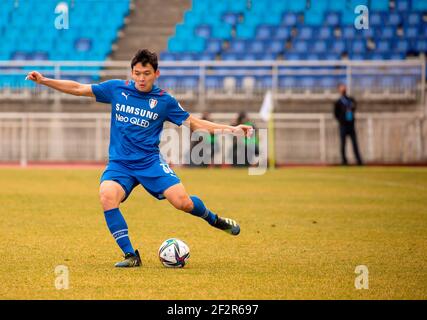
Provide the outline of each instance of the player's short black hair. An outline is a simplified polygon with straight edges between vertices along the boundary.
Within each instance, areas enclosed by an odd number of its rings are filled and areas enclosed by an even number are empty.
[[[156,53],[152,52],[147,49],[141,49],[136,53],[131,62],[131,70],[137,63],[141,63],[144,67],[148,64],[149,64],[153,67],[154,71],[157,71],[158,67],[158,58]]]

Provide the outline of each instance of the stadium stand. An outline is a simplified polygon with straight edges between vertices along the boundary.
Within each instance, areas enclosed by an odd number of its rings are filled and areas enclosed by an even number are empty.
[[[92,1],[68,0],[71,29],[63,30],[45,26],[45,22],[52,19],[55,7],[60,2],[55,0],[37,1],[1,0],[0,33],[3,40],[0,44],[0,60],[15,62],[48,62],[37,69],[52,77],[57,71],[52,63],[64,61],[85,61],[79,67],[64,62],[58,67],[62,77],[86,83],[97,82],[108,78],[127,76],[124,71],[119,76],[105,73],[107,67],[101,64],[91,65],[86,62],[115,60],[128,61],[136,49],[150,44],[160,55],[161,62],[165,62],[159,84],[173,92],[180,98],[195,102],[203,93],[204,99],[223,100],[238,99],[245,100],[251,95],[260,98],[267,89],[276,89],[278,99],[295,101],[320,100],[330,101],[334,98],[336,85],[341,82],[349,82],[349,65],[340,64],[339,61],[372,61],[369,66],[351,67],[351,89],[362,100],[401,100],[416,101],[419,97],[422,74],[420,66],[409,67],[397,64],[384,67],[384,61],[403,62],[416,59],[427,52],[427,9],[425,0],[322,0],[312,1],[302,0],[284,1],[262,0],[168,0],[168,6],[159,6],[154,0],[96,0]],[[35,67],[3,64],[0,68],[0,93],[24,89],[34,89],[34,83],[23,80],[26,70]],[[362,4],[369,6],[369,29],[354,28],[355,7]],[[216,61],[230,62],[237,65],[214,65]],[[299,66],[290,67],[288,62],[297,62]],[[253,65],[242,65],[241,61],[247,61]],[[177,62],[190,62],[185,67]],[[201,71],[200,64],[206,63]]]
[[[287,61],[322,60],[404,60],[427,52],[427,31],[426,0],[398,0],[394,1],[384,0],[371,1],[363,0],[344,0],[330,1],[326,0],[308,1],[304,0],[284,1],[265,0],[261,1],[233,0],[218,1],[210,0],[194,0],[191,9],[185,12],[183,21],[176,26],[175,33],[169,40],[167,50],[161,53],[162,59],[168,61],[191,60],[223,60],[227,61],[248,60],[283,60]],[[299,76],[284,75],[279,78],[280,89],[300,88],[334,88],[338,82],[343,80],[341,76],[321,77],[316,79]],[[354,26],[356,17],[355,8],[359,5],[369,6],[369,28],[357,30]],[[406,77],[395,77],[391,76],[382,84],[397,87],[405,87],[410,80]],[[207,86],[222,86],[226,77],[216,75],[206,80]],[[169,83],[178,83],[183,78],[177,75],[163,80]],[[257,82],[260,88],[268,87],[268,80],[266,76]],[[238,87],[242,84],[243,75],[235,78]],[[253,70],[248,70],[246,75],[250,76]]]
[[[374,1],[362,0],[344,0],[330,1],[326,0],[308,1],[304,0],[286,1],[265,0],[261,1],[233,0],[216,1],[212,0],[194,0],[192,8],[185,13],[183,21],[176,26],[175,34],[169,39],[168,48],[164,55],[171,60],[198,60],[204,57],[201,53],[214,54],[223,59],[231,52],[237,60],[246,60],[247,55],[258,60],[268,59],[289,59],[306,60],[309,56],[308,51],[314,50],[319,60],[341,58],[344,53],[363,59],[400,59],[426,52],[427,32],[427,20],[425,16],[427,10],[426,1],[420,0],[378,0]],[[354,21],[357,15],[353,10],[359,5],[369,5],[369,29],[357,30],[354,26]],[[335,51],[333,55],[328,56],[330,45],[337,41],[343,42]],[[373,42],[373,46],[367,46],[368,39]]]
[[[72,0],[60,1],[68,4],[69,12],[69,20],[73,27],[66,29],[59,29],[45,23],[47,21],[54,22],[52,17],[59,2],[50,0],[45,1],[31,0],[22,1],[8,0],[1,0],[0,23],[0,60],[53,61],[104,61],[111,53],[113,44],[117,38],[117,33],[124,24],[124,18],[129,12],[130,0],[112,1],[80,1]],[[15,75],[1,75],[0,82],[2,87],[7,86],[16,87],[35,86],[32,82],[25,81],[21,74]],[[87,83],[100,80],[99,76],[88,76],[80,75],[69,78]],[[99,70],[99,67],[86,67],[86,70]],[[108,24],[103,23],[106,16],[108,16]],[[112,10],[115,15],[108,15]]]
[[[0,0],[0,94],[0,151],[0,160],[9,161],[23,156],[21,150],[27,150],[28,159],[98,159],[103,159],[103,148],[107,146],[109,105],[96,103],[93,99],[62,94],[24,79],[29,70],[38,70],[47,76],[87,83],[129,77],[129,61],[137,49],[145,47],[160,53],[161,73],[158,84],[176,97],[187,111],[198,113],[209,110],[218,121],[226,122],[234,117],[234,113],[245,111],[256,117],[267,90],[272,89],[276,113],[278,158],[282,161],[333,162],[336,150],[330,147],[336,134],[335,123],[331,117],[331,105],[337,97],[336,85],[344,81],[358,102],[361,137],[369,161],[411,161],[424,154],[425,146],[420,147],[427,130],[424,119],[427,112],[425,83],[427,42],[427,0],[421,0],[207,0],[65,0],[69,9],[70,29],[57,30],[54,24],[58,14],[55,10],[62,0]],[[361,3],[369,6],[369,29],[356,29],[353,24],[357,16],[353,9]],[[408,147],[403,152],[400,147],[406,140]],[[390,145],[394,148],[394,157],[389,156]],[[63,141],[64,150],[57,146],[57,141]],[[307,157],[307,150],[313,151],[313,158]],[[80,141],[87,141],[85,148],[80,146]],[[49,136],[49,144],[41,138]],[[30,140],[24,140],[27,131]]]

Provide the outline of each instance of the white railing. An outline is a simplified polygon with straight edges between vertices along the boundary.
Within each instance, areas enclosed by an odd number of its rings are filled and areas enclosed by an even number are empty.
[[[326,61],[180,61],[172,62],[168,61],[160,63],[161,76],[158,82],[180,99],[194,99],[203,110],[209,99],[230,100],[244,100],[254,97],[261,97],[267,89],[272,89],[275,100],[310,100],[335,99],[337,82],[347,82],[349,93],[356,95],[358,99],[398,101],[410,101],[423,104],[425,100],[426,76],[426,60],[424,55],[417,59],[396,61],[352,61],[348,60]],[[75,98],[39,86],[35,88],[27,85],[23,80],[30,69],[39,70],[47,76],[54,78],[73,78],[80,77],[81,81],[95,82],[111,78],[130,78],[130,63],[126,61],[108,61],[100,62],[78,61],[0,61],[0,99],[41,99],[52,98],[56,100]],[[5,82],[7,74],[23,81],[10,85]],[[171,81],[171,76],[182,77],[186,76],[188,81]],[[211,82],[216,77],[220,77],[222,82],[218,85]],[[305,78],[306,82],[297,80]]]
[[[0,113],[0,163],[11,162],[26,164],[30,162],[65,162],[106,161],[108,156],[110,114],[42,113]],[[363,113],[357,115],[357,128],[360,151],[365,161],[369,163],[425,163],[427,159],[427,148],[424,140],[427,135],[427,120],[421,113]],[[274,147],[277,164],[306,163],[331,164],[340,162],[338,128],[334,119],[328,114],[294,114],[280,113],[275,115],[275,138]],[[233,113],[212,113],[212,120],[221,123],[231,123],[237,115]],[[266,128],[266,123],[262,121],[257,113],[249,113],[249,117],[253,119],[258,128]],[[351,144],[348,140],[348,158],[352,160]],[[190,145],[180,142],[184,136],[180,135],[178,140],[173,142],[182,145]],[[179,152],[189,152],[186,148]],[[224,154],[230,150],[223,150]]]

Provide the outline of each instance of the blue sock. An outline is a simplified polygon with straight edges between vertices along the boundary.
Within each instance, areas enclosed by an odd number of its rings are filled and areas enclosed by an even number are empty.
[[[128,226],[118,207],[114,209],[108,210],[104,212],[105,217],[108,227],[114,238],[124,254],[129,253],[135,254],[135,252],[130,241],[128,234]]]
[[[204,204],[201,200],[201,199],[196,196],[190,196],[191,200],[193,201],[194,207],[192,211],[190,212],[191,214],[202,218],[207,221],[210,225],[214,225],[217,219],[217,215],[212,212],[206,208]]]

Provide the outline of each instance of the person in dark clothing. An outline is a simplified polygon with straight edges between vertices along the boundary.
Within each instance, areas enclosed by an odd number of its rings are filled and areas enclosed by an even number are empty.
[[[341,95],[339,99],[335,102],[334,107],[334,115],[337,120],[339,124],[340,142],[340,146],[342,161],[343,166],[348,164],[345,147],[346,147],[346,139],[348,135],[351,139],[355,156],[357,160],[358,166],[363,164],[361,156],[359,151],[356,132],[355,127],[355,113],[357,105],[356,100],[348,96],[346,90],[346,85],[340,84],[338,88]]]
[[[233,139],[233,166],[249,166],[253,160],[253,156],[259,156],[259,138],[257,134],[253,134],[251,138],[242,137],[238,137]],[[257,129],[255,125],[249,118],[246,112],[242,111],[238,115],[237,119],[235,120],[233,124],[240,124],[251,125],[255,131]],[[239,163],[239,160],[244,157],[244,163]],[[253,147],[254,152],[249,152],[248,149]],[[245,154],[244,155],[240,154],[239,156],[239,151]]]
[[[219,152],[219,146],[215,136],[216,135],[203,131],[199,132],[195,132],[193,135],[199,139],[191,142],[190,149],[190,166],[208,166],[214,164],[214,160],[215,152]],[[204,161],[195,163],[191,153],[193,149],[197,144],[201,148],[197,156]],[[204,120],[211,121],[210,113],[204,112],[201,119]],[[204,154],[205,150],[207,154]]]

